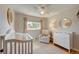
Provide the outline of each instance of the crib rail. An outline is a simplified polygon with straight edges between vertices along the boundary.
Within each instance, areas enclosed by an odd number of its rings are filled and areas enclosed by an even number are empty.
[[[32,40],[19,40],[15,39],[11,39],[9,40],[5,40],[3,45],[5,46],[3,46],[4,50],[4,54],[32,54],[33,46],[32,48],[33,43],[32,45]]]

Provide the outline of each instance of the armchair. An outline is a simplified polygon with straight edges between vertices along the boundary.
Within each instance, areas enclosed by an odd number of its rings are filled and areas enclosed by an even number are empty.
[[[49,34],[48,30],[42,30],[42,34],[39,35],[39,41],[45,43],[49,43]]]

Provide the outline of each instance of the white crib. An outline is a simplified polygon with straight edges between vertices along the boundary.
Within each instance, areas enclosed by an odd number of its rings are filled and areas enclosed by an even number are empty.
[[[54,42],[54,43],[63,47],[69,50],[70,53],[70,49],[72,48],[72,43],[73,37],[72,33],[64,32],[56,32],[53,34]]]
[[[30,41],[24,40],[26,41],[22,40],[10,39],[12,40],[5,40],[4,43],[4,54],[28,54],[32,53],[32,41],[28,40]],[[31,47],[30,45],[31,43]]]
[[[27,33],[11,33],[6,37],[1,38],[3,39],[2,43],[3,41],[2,47],[3,45],[3,51],[4,49],[3,53],[6,54],[32,54],[33,52],[33,40],[32,42],[33,38]]]

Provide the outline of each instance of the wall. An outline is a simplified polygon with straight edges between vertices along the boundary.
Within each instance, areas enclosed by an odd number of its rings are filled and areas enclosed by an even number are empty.
[[[17,12],[15,12],[15,22],[14,20],[15,24],[15,31],[17,32],[21,32],[22,33],[23,32],[24,24],[24,19],[25,15]]]
[[[10,8],[8,5],[0,5],[0,35],[2,35],[5,34],[8,29],[14,29],[14,21],[12,21],[12,24],[10,25],[8,24],[8,21],[7,21],[7,9]],[[0,40],[0,49],[2,47],[1,40]],[[13,10],[12,11],[13,12]],[[12,8],[11,9],[12,9]],[[14,19],[13,20],[14,20]]]
[[[14,28],[14,20],[10,26],[9,25],[7,19],[7,9],[10,7],[6,5],[0,5],[0,34],[2,34],[6,32],[9,28]]]
[[[78,47],[79,43],[79,20],[76,15],[77,11],[78,13],[79,7],[74,7],[74,8],[67,10],[64,11],[58,14],[53,16],[50,18],[49,18],[48,22],[49,20],[49,25],[50,23],[51,22],[56,19],[57,21],[58,19],[59,23],[57,26],[59,26],[55,29],[58,29],[55,31],[60,32],[75,32],[75,39],[73,41],[73,47],[74,49],[78,49],[79,51],[79,45]],[[62,26],[62,22],[64,18],[67,18],[72,20],[72,26],[68,28],[63,28]],[[50,29],[49,28],[49,30],[50,30]],[[53,32],[54,32],[54,31],[53,30]]]
[[[45,18],[43,21],[44,25],[44,29],[47,29],[48,31],[48,18]]]
[[[27,19],[27,21],[29,21],[40,22],[41,19],[38,17],[26,15],[19,12],[15,12],[15,31],[18,32],[23,32],[24,24],[24,17],[28,18]],[[38,37],[40,33],[40,30],[28,30],[27,32],[32,36],[35,38],[39,38]],[[46,18],[44,24],[45,28],[43,29],[47,29],[47,24],[46,21],[47,23],[46,19],[47,20]]]
[[[38,38],[39,34],[40,34],[40,30],[27,30],[29,34],[31,34],[34,38]],[[31,16],[28,16],[27,19],[27,21],[39,22],[40,22],[40,18]]]

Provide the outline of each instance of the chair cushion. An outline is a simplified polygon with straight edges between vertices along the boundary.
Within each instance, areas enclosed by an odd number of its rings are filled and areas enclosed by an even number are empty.
[[[48,30],[42,30],[42,36],[47,36],[49,34]]]

